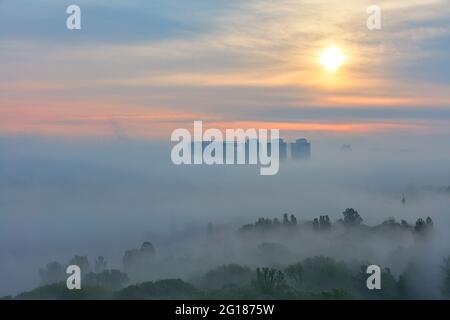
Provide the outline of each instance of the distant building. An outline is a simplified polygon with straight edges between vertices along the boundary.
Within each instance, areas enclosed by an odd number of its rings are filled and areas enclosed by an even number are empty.
[[[253,156],[256,156],[257,162],[259,159],[259,141],[256,139],[250,139],[252,140],[247,139],[245,143],[245,150],[246,160],[246,164],[249,164],[250,162],[251,157],[250,156],[250,151],[253,151],[257,153]]]
[[[306,139],[302,138],[303,139],[297,139],[295,143],[291,143],[291,156],[293,160],[301,160],[310,159],[311,155],[311,145]]]
[[[283,139],[279,139],[279,159],[282,160],[282,161],[287,159],[287,144]]]
[[[197,147],[200,152],[201,152],[198,156],[202,157],[204,149],[212,142],[209,141],[195,141],[191,142],[191,163],[195,164],[195,151]]]
[[[282,160],[286,160],[287,158],[287,144],[283,139],[279,138],[278,140],[279,150],[279,159]],[[273,142],[277,140],[275,140],[268,142],[267,143],[267,155],[271,157],[272,153]],[[248,160],[250,152],[250,142],[251,141],[247,140],[245,149],[246,153],[246,160],[248,164]],[[257,157],[259,160],[259,149],[260,145],[258,140],[254,140],[255,145],[256,144]]]
[[[351,145],[349,144],[343,144],[341,147],[341,152],[350,152],[352,149]]]
[[[223,153],[223,160],[225,164],[226,161],[228,149],[234,153],[233,162],[236,163],[238,150],[245,152],[245,163],[248,164],[250,163],[250,151],[256,151],[255,157],[258,163],[260,159],[259,154],[260,144],[259,140],[249,140],[247,139],[244,143],[240,143],[236,141],[222,141]],[[191,160],[194,164],[194,151],[196,146],[203,153],[207,146],[213,142],[211,141],[196,141],[191,143]],[[287,159],[288,151],[288,144],[282,138],[278,139],[279,145],[279,158],[282,162]],[[267,148],[265,152],[271,157],[272,153],[273,141],[267,142]],[[306,139],[298,139],[296,143],[291,143],[291,150],[293,159],[298,159],[294,157],[294,146],[300,141],[304,141],[309,145]],[[300,154],[304,154],[305,151],[300,151]],[[310,151],[310,147],[308,147],[309,153]],[[305,157],[309,159],[309,155]],[[213,156],[216,154],[213,152]],[[299,158],[305,158],[304,156]],[[303,146],[298,146],[301,148]]]
[[[228,163],[226,162],[228,151],[231,151],[233,154],[233,162],[231,163],[237,163],[237,156],[238,146],[238,142],[234,141],[223,141],[223,155],[224,163]],[[231,158],[231,154],[230,152],[230,156]]]

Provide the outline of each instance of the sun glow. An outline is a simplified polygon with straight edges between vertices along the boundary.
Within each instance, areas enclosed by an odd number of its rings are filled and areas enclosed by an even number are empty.
[[[327,72],[332,73],[336,72],[339,68],[346,61],[347,57],[346,55],[342,53],[341,49],[340,49],[336,47],[329,47],[322,51],[320,55],[320,62]]]

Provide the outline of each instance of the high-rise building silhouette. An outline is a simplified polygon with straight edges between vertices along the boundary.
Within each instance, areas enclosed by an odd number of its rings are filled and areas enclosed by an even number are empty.
[[[301,160],[310,159],[311,155],[311,145],[306,139],[302,138],[303,139],[297,139],[295,143],[291,143],[291,156],[293,160]]]
[[[237,163],[238,157],[238,151],[245,153],[245,164],[250,164],[250,154],[252,154],[257,164],[260,160],[260,141],[256,139],[252,140],[247,139],[244,143],[233,141],[225,141],[221,142],[223,148],[222,152],[223,159],[223,163],[226,163],[226,159],[229,152],[233,153],[232,163]],[[298,139],[293,143],[286,143],[283,139],[279,138],[278,140],[279,150],[279,158],[281,162],[288,158],[288,149],[290,149],[290,159],[295,160],[310,159],[311,155],[311,144],[305,138]],[[191,143],[191,160],[194,164],[194,152],[196,148],[203,153],[206,147],[212,143],[212,141],[195,141]],[[274,141],[266,142],[266,152],[268,156],[272,156],[272,150]],[[216,154],[213,151],[213,156]],[[256,154],[252,153],[256,152]]]
[[[280,138],[279,141],[279,159],[282,160],[282,161],[287,159],[287,146],[288,146],[286,142],[284,142],[284,140]]]

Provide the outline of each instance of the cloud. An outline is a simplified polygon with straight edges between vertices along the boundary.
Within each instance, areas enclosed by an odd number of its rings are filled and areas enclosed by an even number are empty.
[[[124,113],[140,110],[145,114],[156,107],[170,112],[202,114],[207,117],[240,120],[253,114],[255,121],[260,110],[273,109],[279,118],[291,108],[346,108],[427,107],[440,108],[449,106],[447,66],[450,10],[444,1],[415,1],[379,2],[383,12],[383,30],[374,32],[368,31],[365,25],[369,1],[308,1],[286,0],[274,2],[265,0],[204,2],[192,0],[187,2],[163,1],[141,2],[101,1],[94,3],[81,1],[86,27],[78,34],[65,30],[60,9],[66,4],[53,1],[45,1],[39,4],[28,2],[19,6],[14,2],[5,2],[0,13],[1,42],[0,65],[2,72],[0,79],[0,96],[5,106],[20,105],[23,113],[33,114],[33,106],[59,103],[61,108],[91,108],[93,113],[108,119],[113,118],[116,107]],[[349,61],[337,75],[328,75],[316,61],[320,51],[330,45],[341,46]],[[29,126],[30,130],[43,127],[52,119],[43,119],[39,126]],[[71,121],[81,123],[75,116]],[[101,105],[115,105],[107,109]],[[68,123],[64,117],[59,123]],[[72,110],[63,113],[68,116]]]

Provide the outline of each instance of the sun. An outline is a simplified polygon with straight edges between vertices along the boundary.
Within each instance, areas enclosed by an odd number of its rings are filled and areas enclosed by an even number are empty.
[[[347,56],[343,53],[342,52],[340,48],[334,47],[330,47],[325,49],[324,49],[320,55],[320,62],[323,66],[327,72],[332,73],[336,72],[339,68],[339,67],[343,65],[347,58]]]

